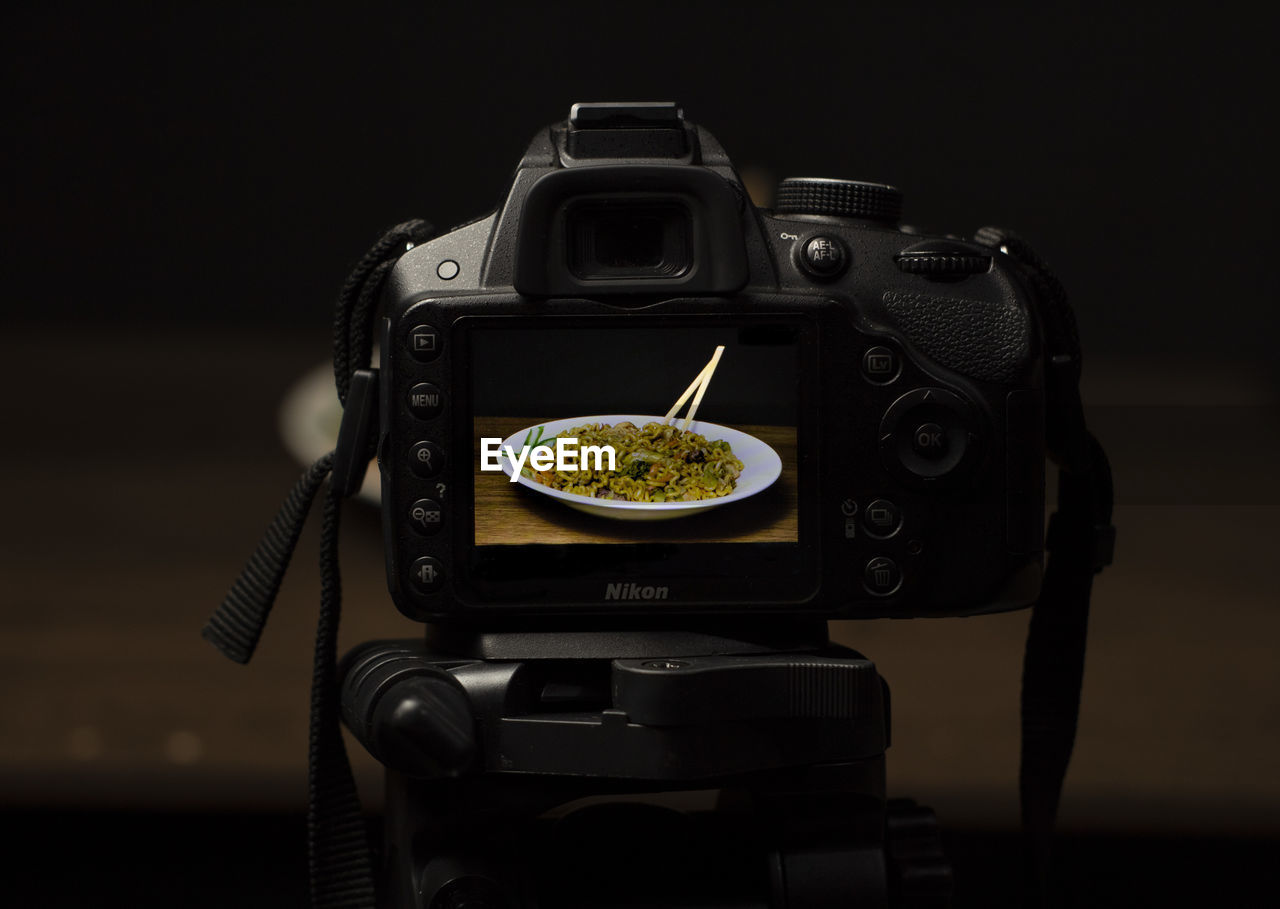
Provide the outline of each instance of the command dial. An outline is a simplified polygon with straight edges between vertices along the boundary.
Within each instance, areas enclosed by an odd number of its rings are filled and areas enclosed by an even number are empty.
[[[895,224],[899,221],[902,204],[902,194],[897,188],[883,184],[827,178],[787,178],[780,183],[776,191],[775,214],[804,214],[866,219]]]

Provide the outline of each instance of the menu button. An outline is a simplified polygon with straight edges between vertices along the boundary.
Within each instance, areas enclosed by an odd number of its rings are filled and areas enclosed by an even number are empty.
[[[419,419],[426,420],[438,416],[443,408],[443,394],[438,387],[433,384],[424,382],[414,385],[408,392],[408,406],[413,415]]]

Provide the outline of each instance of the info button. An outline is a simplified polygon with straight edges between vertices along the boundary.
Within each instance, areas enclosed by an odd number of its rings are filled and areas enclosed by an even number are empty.
[[[443,563],[432,557],[420,557],[414,561],[410,569],[410,578],[415,588],[423,593],[433,593],[439,590],[444,586],[445,576]]]

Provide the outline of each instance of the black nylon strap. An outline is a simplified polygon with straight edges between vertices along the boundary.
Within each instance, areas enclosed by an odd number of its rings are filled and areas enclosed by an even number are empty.
[[[331,482],[325,501],[321,534],[320,559],[322,591],[313,666],[309,745],[308,826],[310,892],[313,909],[374,909],[376,903],[372,859],[354,779],[341,731],[336,656],[341,606],[341,589],[338,546],[342,492]],[[297,483],[225,599],[201,633],[231,659],[247,663],[257,645],[314,498],[335,463],[333,451],[313,464]],[[372,349],[372,314],[385,277],[403,252],[433,235],[431,224],[415,219],[388,230],[359,262],[339,294],[333,334],[335,379],[339,398],[345,405],[354,372],[368,367]]]
[[[341,495],[332,483],[325,498],[320,548],[321,606],[317,627],[311,692],[308,820],[309,876],[312,906],[318,909],[373,909],[376,903],[371,855],[354,779],[340,728],[340,701],[335,665],[341,606],[341,583],[338,553]]]
[[[333,360],[335,380],[339,399],[345,404],[352,374],[357,370],[369,367],[372,347],[372,329],[370,316],[386,275],[395,262],[407,249],[428,239],[435,233],[431,223],[421,219],[412,219],[390,228],[358,262],[341,289],[336,310],[333,338]]]
[[[1021,749],[1019,789],[1026,848],[1025,902],[1030,907],[1048,907],[1054,895],[1051,856],[1052,835],[1077,729],[1093,576],[1111,562],[1115,536],[1112,520],[1113,486],[1109,463],[1100,444],[1086,429],[1080,392],[1081,350],[1076,320],[1061,281],[1024,240],[1002,229],[982,228],[974,238],[1011,256],[1019,264],[1036,295],[1045,344],[1046,440],[1050,458],[1059,466],[1058,500],[1045,547],[1049,553],[1039,601],[1033,606],[1025,653],[1021,697]]]
[[[1042,327],[1045,350],[1046,440],[1050,458],[1059,465],[1079,471],[1087,468],[1090,454],[1079,388],[1082,365],[1082,353],[1076,318],[1063,284],[1049,266],[1026,241],[1011,232],[996,227],[984,227],[975,234],[975,241],[1003,251],[1019,264],[1035,295]]]
[[[242,664],[248,662],[257,646],[315,496],[331,469],[334,456],[332,452],[313,463],[297,482],[266,531],[254,552],[221,604],[203,628],[202,635],[230,659]]]
[[[1111,527],[1112,483],[1109,465],[1099,443],[1090,434],[1086,443],[1093,452],[1092,465],[1084,472],[1059,471],[1058,508],[1051,520],[1050,550],[1040,598],[1032,610],[1025,655],[1021,697],[1021,756],[1019,788],[1027,852],[1028,904],[1035,907],[1050,906],[1053,893],[1051,842],[1063,785],[1074,746],[1082,686],[1090,598],[1094,575],[1109,563],[1115,530]]]
[[[375,899],[372,861],[356,788],[339,723],[338,683],[335,675],[337,640],[341,606],[341,587],[338,551],[341,492],[330,482],[323,509],[320,550],[321,600],[313,665],[309,744],[308,828],[310,891],[314,909],[374,909]],[[314,463],[296,484],[233,587],[202,633],[225,655],[241,663],[248,662],[258,642],[315,495],[332,467],[333,452]]]

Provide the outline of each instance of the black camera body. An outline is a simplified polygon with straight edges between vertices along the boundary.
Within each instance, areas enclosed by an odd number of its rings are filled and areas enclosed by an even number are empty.
[[[389,587],[400,611],[416,620],[483,629],[547,624],[598,628],[647,616],[668,624],[758,616],[827,619],[972,615],[1027,606],[1039,593],[1043,556],[1045,432],[1042,346],[1030,289],[1006,256],[985,246],[899,227],[900,195],[891,186],[826,179],[784,180],[772,210],[756,209],[719,143],[670,104],[579,104],[567,121],[538,133],[522,158],[501,209],[405,252],[386,281],[381,345],[379,458]],[[774,452],[778,477],[759,493],[670,520],[656,508],[609,513],[610,502],[560,502],[492,465],[493,440],[526,439],[544,427],[604,415],[662,415],[717,345],[727,348],[697,414],[708,440],[733,425],[745,431],[744,482],[751,452]]]

